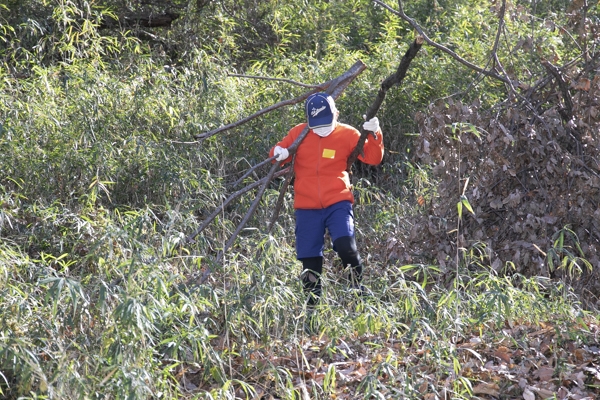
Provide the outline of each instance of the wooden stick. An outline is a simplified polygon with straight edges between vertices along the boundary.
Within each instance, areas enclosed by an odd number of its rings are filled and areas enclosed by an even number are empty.
[[[232,194],[218,207],[213,211],[209,217],[205,219],[201,226],[194,232],[186,237],[185,242],[189,243],[193,242],[193,239],[205,229],[221,212],[231,201],[238,197],[259,186],[265,182],[266,178],[262,179],[252,183]],[[278,177],[286,174],[290,169],[286,168],[280,171],[276,172],[273,177]]]
[[[223,126],[214,130],[193,136],[197,139],[205,139],[214,135],[241,125],[251,120],[276,109],[286,106],[295,104],[303,101],[311,95],[320,91],[328,91],[351,77],[358,72],[359,73],[366,69],[365,64],[359,60],[347,71],[341,76],[319,85],[312,86],[314,89],[293,99],[286,100],[263,109],[234,123]]]
[[[404,78],[411,62],[414,58],[421,47],[424,40],[422,36],[418,36],[411,45],[401,60],[396,72],[383,81],[376,97],[374,101],[366,113],[366,119],[367,121],[374,117],[379,109],[385,98],[388,89],[395,85],[399,85]],[[347,163],[347,171],[350,175],[352,165],[357,159],[359,154],[363,155],[363,147],[367,137],[371,132],[365,130],[360,127],[361,135],[355,148],[349,157]]]

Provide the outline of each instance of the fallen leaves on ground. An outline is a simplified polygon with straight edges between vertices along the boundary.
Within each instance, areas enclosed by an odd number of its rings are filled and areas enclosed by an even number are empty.
[[[424,338],[410,343],[401,337],[357,336],[340,339],[331,339],[325,336],[307,336],[293,344],[274,340],[269,346],[254,345],[245,356],[231,357],[231,379],[237,379],[253,386],[256,390],[255,399],[277,399],[276,375],[284,371],[302,398],[310,398],[311,388],[316,386],[334,399],[353,399],[374,383],[381,395],[409,390],[425,399],[449,399],[457,389],[463,388],[465,398],[496,399],[520,399],[531,400],[553,398],[559,399],[592,400],[600,397],[600,345],[596,340],[600,332],[600,328],[592,324],[582,325],[576,338],[550,323],[536,325],[508,324],[502,329],[491,332],[473,334],[453,343],[441,344],[438,339]],[[180,367],[178,377],[184,389],[191,392],[204,391],[220,387],[202,368]],[[238,395],[242,398],[249,397],[240,389]],[[444,348],[447,353],[440,358],[439,350]],[[461,384],[465,378],[471,385]]]

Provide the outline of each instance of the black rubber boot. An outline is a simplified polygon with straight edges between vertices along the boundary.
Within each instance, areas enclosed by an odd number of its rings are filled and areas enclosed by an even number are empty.
[[[322,292],[321,277],[323,262],[323,257],[302,258],[303,270],[301,276],[303,286],[303,290],[306,295],[306,309],[307,313],[304,325],[305,332],[310,335],[314,335],[318,333],[317,320],[317,316],[315,312],[315,308],[319,301]]]
[[[349,266],[350,268],[350,272],[348,278],[351,287],[359,285],[362,280],[363,269],[361,264],[361,260],[357,250],[355,239],[353,236],[344,236],[335,240],[333,244],[333,248],[338,254],[342,262],[344,269]]]
[[[303,286],[303,290],[307,297],[307,306],[313,309],[319,301],[322,290],[321,277],[323,265],[323,257],[312,257],[300,259],[303,265],[303,271],[301,275]]]
[[[333,246],[334,249],[338,254],[342,261],[344,269],[349,265],[350,269],[348,278],[349,284],[349,289],[353,292],[362,297],[371,296],[371,292],[361,284],[362,280],[363,270],[360,257],[357,250],[355,239],[353,236],[345,236],[339,238],[334,241]]]

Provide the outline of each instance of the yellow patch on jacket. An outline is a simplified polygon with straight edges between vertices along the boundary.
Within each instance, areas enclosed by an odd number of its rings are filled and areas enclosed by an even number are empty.
[[[335,155],[335,150],[329,149],[323,149],[322,158],[334,159]]]

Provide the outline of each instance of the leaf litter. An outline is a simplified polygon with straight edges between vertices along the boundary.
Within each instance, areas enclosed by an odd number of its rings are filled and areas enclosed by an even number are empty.
[[[470,382],[470,388],[463,393],[464,398],[495,399],[561,399],[590,400],[600,397],[600,344],[597,339],[600,333],[600,327],[590,322],[580,326],[577,338],[573,338],[559,326],[549,322],[536,325],[507,323],[503,329],[486,331],[479,329],[453,343],[446,343],[448,357],[442,361],[434,356],[432,349],[443,347],[439,340],[425,337],[411,343],[400,338],[356,334],[342,339],[332,339],[324,335],[302,336],[294,346],[275,340],[266,345],[253,344],[246,357],[237,356],[230,359],[231,379],[242,380],[253,387],[255,392],[250,396],[239,388],[238,398],[269,399],[283,398],[276,387],[277,373],[286,375],[301,398],[312,398],[313,389],[328,392],[328,397],[334,399],[351,399],[362,398],[366,383],[377,384],[379,393],[390,398],[449,399],[456,395],[454,384],[460,380]],[[219,389],[220,384],[198,366],[179,366],[177,377],[184,390],[191,394]],[[214,349],[223,352],[228,350],[221,345]]]

